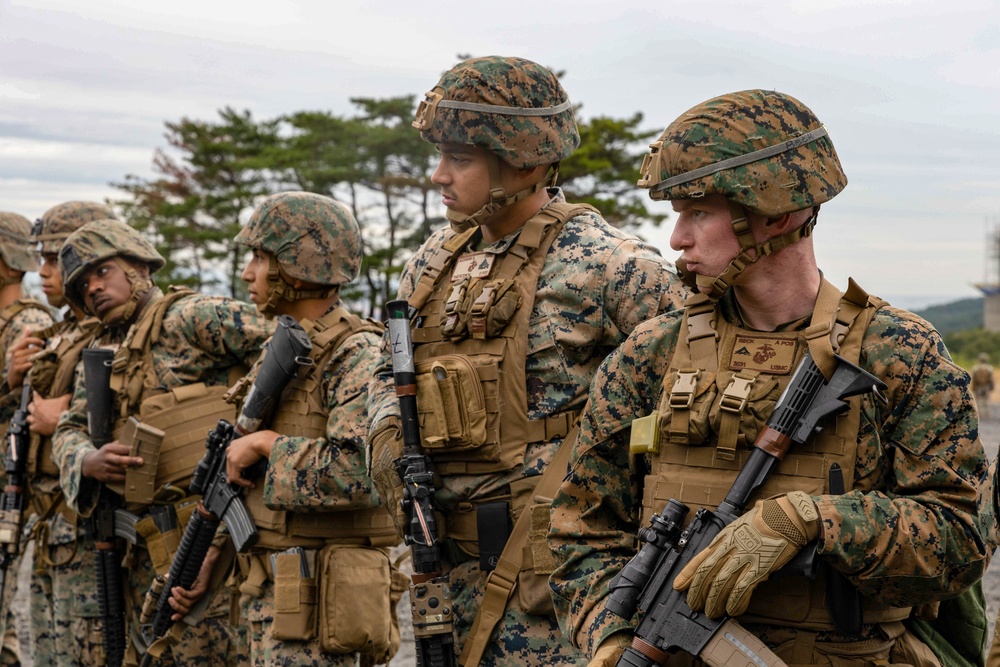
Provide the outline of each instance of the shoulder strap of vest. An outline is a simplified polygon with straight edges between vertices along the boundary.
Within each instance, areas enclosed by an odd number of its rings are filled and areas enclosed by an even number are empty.
[[[482,234],[478,227],[474,227],[448,239],[430,258],[425,266],[409,299],[410,306],[417,309],[423,306],[432,293],[440,275],[448,270],[461,249],[466,245],[475,234]]]
[[[120,395],[124,390],[126,400],[120,400],[120,406],[123,417],[131,413],[142,394],[143,388],[147,380],[154,381],[146,376],[153,370],[145,358],[151,348],[159,339],[165,314],[169,307],[181,299],[196,293],[190,288],[171,286],[167,293],[146,307],[133,327],[127,340],[119,349],[112,363],[111,389]]]
[[[529,507],[524,507],[503,549],[495,569],[488,575],[483,599],[465,643],[459,661],[463,667],[478,667],[494,629],[499,622],[516,587],[518,576],[524,565],[524,553],[531,521]],[[578,428],[578,423],[563,440],[555,455],[544,471],[531,495],[552,498],[558,490],[568,468],[571,450]]]
[[[339,347],[343,340],[354,333],[366,332],[381,333],[381,329],[377,323],[362,318],[348,311],[342,307],[337,307],[314,322],[307,322],[303,325],[313,344],[313,358],[318,359],[328,350],[334,350]]]
[[[0,311],[0,330],[6,327],[14,317],[23,311],[29,309],[35,309],[50,313],[49,308],[37,300],[31,297],[21,297]]]

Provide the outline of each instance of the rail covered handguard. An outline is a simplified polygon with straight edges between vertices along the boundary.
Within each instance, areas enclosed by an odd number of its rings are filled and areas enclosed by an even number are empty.
[[[618,664],[630,667],[652,667],[665,661],[669,654],[681,651],[699,657],[714,666],[744,664],[758,666],[784,664],[755,636],[744,631],[736,621],[725,616],[713,619],[687,605],[687,592],[676,591],[673,586],[675,577],[695,555],[704,550],[721,530],[740,516],[753,493],[763,485],[774,466],[794,444],[803,444],[819,430],[822,420],[846,411],[849,397],[871,392],[878,394],[887,387],[878,378],[838,356],[836,369],[828,382],[807,352],[780,398],[725,499],[716,510],[700,509],[685,528],[684,522],[689,510],[683,503],[671,498],[661,514],[652,515],[649,525],[638,532],[641,549],[612,581],[605,608],[617,615],[630,620],[638,609],[643,616],[635,632],[632,646],[624,652]],[[789,565],[804,561],[810,568],[815,566],[814,550],[807,547]]]
[[[118,667],[123,663],[126,646],[126,626],[124,608],[124,577],[121,565],[121,556],[117,548],[115,521],[116,511],[120,505],[120,497],[101,484],[98,502],[87,524],[87,529],[94,542],[99,607],[104,629],[103,637],[107,666]],[[114,352],[105,348],[90,348],[82,350],[82,357],[87,403],[88,429],[92,444],[99,449],[112,440],[112,416],[114,397],[110,384]]]
[[[422,451],[416,400],[416,378],[409,318],[409,304],[404,300],[393,300],[386,305],[394,382],[400,409],[403,454],[396,462],[396,468],[403,485],[402,509],[407,518],[404,541],[409,546],[413,565],[412,583],[410,587],[411,604],[418,667],[454,667],[457,663],[454,650],[452,601],[447,577],[442,574],[439,532],[433,509],[434,477],[431,459]]]
[[[16,559],[20,549],[21,530],[28,492],[27,475],[27,461],[31,435],[27,424],[28,407],[32,399],[31,386],[25,382],[22,390],[21,401],[10,422],[7,432],[7,456],[5,464],[6,484],[0,498],[0,599],[2,599],[8,571]]]
[[[242,553],[256,545],[259,536],[258,530],[242,498],[242,487],[229,480],[226,471],[226,456],[229,445],[235,439],[259,429],[280,399],[283,390],[301,368],[311,365],[312,344],[303,328],[291,316],[278,316],[278,326],[269,343],[253,384],[248,392],[236,425],[221,419],[206,438],[206,452],[194,471],[189,489],[191,493],[203,496],[187,524],[171,564],[166,583],[159,595],[151,623],[140,630],[147,648],[166,634],[173,624],[171,618],[175,612],[169,604],[170,591],[174,586],[189,590],[196,581],[220,523],[225,523],[236,550]],[[263,473],[263,467],[255,466],[243,472],[246,479],[255,479]],[[147,651],[142,660],[143,667],[150,665],[155,656]]]

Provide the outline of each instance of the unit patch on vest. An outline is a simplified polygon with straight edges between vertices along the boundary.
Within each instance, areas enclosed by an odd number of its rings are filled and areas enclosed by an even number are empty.
[[[487,278],[490,274],[494,260],[496,255],[484,252],[478,252],[464,255],[457,259],[450,281],[455,282],[467,278]]]
[[[733,370],[750,370],[773,375],[783,375],[791,372],[797,345],[797,340],[793,338],[781,338],[762,335],[737,335],[729,363],[729,368]]]

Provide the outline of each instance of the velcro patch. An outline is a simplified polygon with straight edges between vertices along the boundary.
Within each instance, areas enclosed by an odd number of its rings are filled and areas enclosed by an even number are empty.
[[[464,255],[457,259],[450,281],[455,282],[467,278],[487,278],[490,274],[494,260],[496,255],[484,252],[478,252]]]
[[[729,368],[733,370],[750,370],[773,375],[786,375],[792,370],[798,341],[794,338],[782,337],[775,337],[761,334],[759,335],[737,335],[729,363]]]

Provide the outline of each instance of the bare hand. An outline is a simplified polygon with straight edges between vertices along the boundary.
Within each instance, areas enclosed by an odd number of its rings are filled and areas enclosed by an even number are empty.
[[[171,620],[177,621],[186,616],[202,597],[207,593],[214,566],[220,555],[220,550],[213,545],[209,549],[195,581],[190,589],[184,589],[178,586],[171,588],[168,603],[176,613],[171,616]]]
[[[251,466],[261,459],[269,458],[275,441],[279,437],[278,433],[268,430],[251,433],[232,441],[226,451],[227,460],[226,469],[229,481],[248,488],[254,488],[253,482],[244,478],[242,474],[243,470]]]
[[[62,413],[68,409],[72,395],[68,394],[50,399],[42,398],[39,393],[33,391],[33,399],[28,408],[27,421],[29,425],[29,430],[45,436],[51,436],[54,432]]]
[[[46,340],[31,335],[30,329],[10,347],[11,357],[7,380],[9,387],[14,388],[21,386],[28,371],[32,365],[31,358],[45,347]]]
[[[143,464],[142,458],[130,456],[130,447],[117,441],[113,441],[104,445],[100,448],[85,455],[82,464],[82,472],[83,476],[94,479],[102,483],[113,482],[125,482],[125,472],[128,467],[137,467]]]

